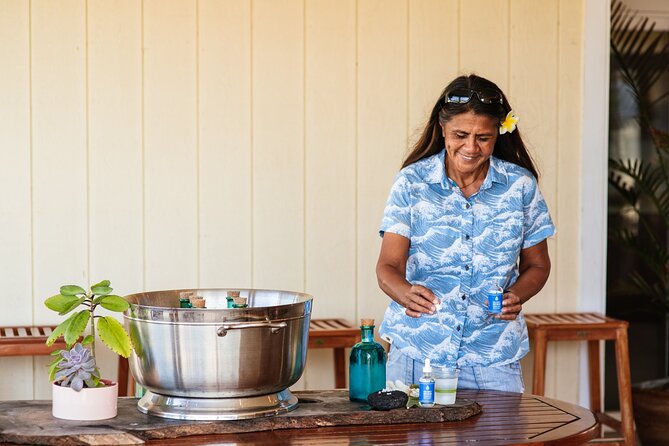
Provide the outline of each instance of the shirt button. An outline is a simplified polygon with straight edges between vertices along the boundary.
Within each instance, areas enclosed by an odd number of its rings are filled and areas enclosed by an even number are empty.
[[[459,324],[456,328],[458,332],[459,330],[460,332],[461,327]]]
[[[461,296],[462,300],[466,300],[466,295],[462,294],[464,295]]]
[[[464,266],[465,271],[469,271],[469,265],[465,265],[465,268]]]
[[[467,234],[465,237],[465,240],[469,240],[470,239],[470,235]]]
[[[472,206],[468,203],[466,205],[465,203],[465,208],[468,209]]]

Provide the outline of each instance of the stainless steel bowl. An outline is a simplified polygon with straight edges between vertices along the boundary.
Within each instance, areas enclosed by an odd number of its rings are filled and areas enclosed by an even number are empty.
[[[311,295],[286,291],[246,289],[237,289],[247,300],[249,309],[228,309],[226,299],[227,289],[183,289],[176,290],[144,292],[126,296],[131,306],[124,314],[125,324],[130,333],[135,350],[130,359],[130,369],[136,381],[149,392],[140,400],[139,408],[144,412],[170,418],[189,419],[236,419],[270,415],[293,409],[297,401],[287,389],[299,379],[305,367],[312,300]],[[183,291],[192,292],[206,299],[206,309],[179,309],[179,295]]]

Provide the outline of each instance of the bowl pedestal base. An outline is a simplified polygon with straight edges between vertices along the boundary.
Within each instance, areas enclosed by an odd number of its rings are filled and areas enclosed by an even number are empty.
[[[246,397],[224,398],[194,398],[163,395],[149,391],[138,401],[138,409],[142,412],[147,414],[165,418],[184,420],[238,420],[272,416],[290,411],[297,407],[298,399],[287,388],[285,390],[279,392],[266,395]]]

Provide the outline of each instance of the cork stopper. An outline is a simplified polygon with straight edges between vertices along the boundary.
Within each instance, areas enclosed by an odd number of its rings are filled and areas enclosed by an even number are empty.
[[[361,319],[361,326],[374,326],[374,319]]]
[[[193,308],[205,308],[206,302],[206,301],[203,297],[199,296],[195,296],[190,298]]]
[[[195,295],[196,294],[192,291],[183,291],[179,293],[179,298],[182,299],[189,299]]]
[[[238,297],[233,297],[233,301],[235,305],[246,305],[247,301],[247,298],[243,297],[240,297],[236,296]]]
[[[240,295],[240,291],[228,291],[227,293],[227,297],[239,297]]]

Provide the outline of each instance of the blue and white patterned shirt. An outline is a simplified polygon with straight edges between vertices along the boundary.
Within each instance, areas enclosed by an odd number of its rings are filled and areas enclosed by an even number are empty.
[[[464,197],[457,186],[446,176],[444,164],[445,150],[400,170],[391,189],[379,233],[391,232],[409,238],[410,244],[406,273],[407,281],[430,288],[441,302],[441,307],[434,315],[424,314],[419,318],[409,317],[398,303],[391,301],[379,330],[381,336],[391,342],[402,353],[423,363],[429,357],[434,364],[452,367],[501,365],[517,361],[529,351],[527,330],[522,313],[514,322],[493,318],[484,305],[491,282],[496,281],[504,288],[511,286],[518,278],[518,262],[520,251],[542,241],[555,233],[555,228],[534,177],[529,171],[512,163],[491,157],[487,175],[479,191],[468,198]]]

